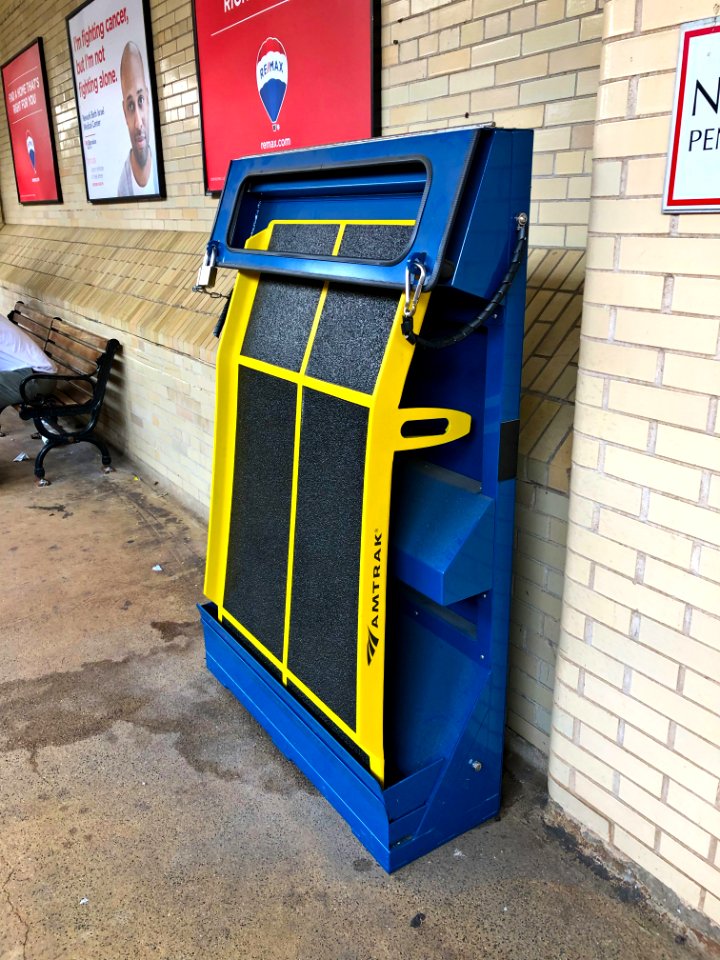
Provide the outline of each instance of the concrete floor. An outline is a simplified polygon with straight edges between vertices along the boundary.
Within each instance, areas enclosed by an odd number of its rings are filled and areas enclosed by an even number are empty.
[[[275,748],[260,728],[206,670],[195,602],[201,599],[205,530],[166,495],[119,460],[116,474],[102,475],[96,451],[86,445],[51,453],[46,463],[52,486],[36,488],[31,463],[39,444],[11,410],[0,418],[7,435],[0,439],[0,500],[3,518],[0,594],[0,960],[110,960],[151,958],[221,960],[435,958],[668,960],[692,955],[642,902],[628,902],[625,891],[594,875],[544,829],[542,785],[525,776],[508,778],[504,815],[390,877],[374,863],[331,807]],[[28,462],[12,462],[22,450],[32,456]]]

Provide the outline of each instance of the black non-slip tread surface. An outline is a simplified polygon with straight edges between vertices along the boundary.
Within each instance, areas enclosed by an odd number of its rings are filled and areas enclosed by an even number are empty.
[[[275,224],[268,246],[268,251],[310,257],[331,256],[339,229],[338,224],[309,224]]]
[[[235,458],[225,591],[223,605],[228,612],[279,659],[283,656],[285,608],[297,387],[289,382],[241,366],[238,375],[238,404]]]
[[[267,362],[297,372],[301,366],[322,289],[322,282],[297,280],[267,275],[261,275],[242,348],[243,355]]]
[[[374,224],[361,225],[357,224],[347,224],[339,248],[339,258],[355,258],[378,262],[393,262],[399,260],[406,254],[414,228],[410,226]]]
[[[400,293],[374,290],[346,285],[332,285],[329,289],[314,342],[307,371],[309,376],[369,394],[373,392],[397,309]]]
[[[288,666],[293,674],[354,730],[356,722],[356,696],[360,545],[363,498],[364,468],[368,421],[368,409],[306,388],[303,392],[303,411],[300,449]]]

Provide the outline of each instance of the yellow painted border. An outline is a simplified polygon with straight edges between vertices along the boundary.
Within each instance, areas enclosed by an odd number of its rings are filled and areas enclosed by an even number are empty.
[[[312,349],[325,304],[329,283],[323,285],[299,373],[259,360],[240,355],[258,286],[259,274],[238,273],[218,354],[214,463],[205,587],[206,595],[217,604],[221,620],[227,620],[280,671],[284,685],[293,684],[346,736],[367,754],[371,770],[382,784],[384,777],[383,716],[388,536],[393,458],[397,451],[428,447],[452,441],[469,433],[472,418],[458,411],[432,408],[400,409],[400,402],[414,349],[402,335],[400,327],[405,294],[400,295],[394,321],[372,395],[307,376]],[[357,656],[356,725],[354,730],[288,669],[288,663],[303,389],[315,390],[370,409],[366,449],[360,555]],[[223,608],[227,562],[236,436],[237,372],[240,365],[296,383],[297,395],[286,591],[284,645],[281,661]],[[275,224],[334,224],[339,227],[332,254],[337,256],[346,225],[415,225],[411,220],[277,220],[248,240],[247,247],[266,250]],[[443,435],[402,437],[403,425],[412,420],[446,418],[448,427]],[[430,295],[424,293],[419,300],[414,319],[415,331],[421,330]]]

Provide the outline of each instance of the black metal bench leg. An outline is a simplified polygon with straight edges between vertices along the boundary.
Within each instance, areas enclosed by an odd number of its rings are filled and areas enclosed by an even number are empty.
[[[105,474],[113,471],[111,464],[111,458],[107,447],[104,442],[97,438],[93,437],[85,437],[83,440],[94,445],[98,449],[101,454],[102,462]]]
[[[38,485],[45,486],[50,484],[50,481],[45,478],[45,472],[43,464],[45,458],[50,450],[54,447],[60,446],[64,444],[48,442],[42,446],[35,459],[34,472]]]

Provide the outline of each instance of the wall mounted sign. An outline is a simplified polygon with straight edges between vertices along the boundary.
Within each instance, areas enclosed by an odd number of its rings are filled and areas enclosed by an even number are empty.
[[[135,199],[156,199],[165,196],[152,46],[148,29],[149,13],[146,0],[89,0],[66,19],[77,105],[87,197],[90,202]]]
[[[49,96],[45,70],[42,38],[37,38],[22,51],[2,66],[2,80],[18,198],[19,202],[25,204],[62,202],[52,124],[49,112]]]
[[[663,206],[663,212],[715,212],[720,210],[720,54],[720,20],[715,18],[682,25],[671,133]]]
[[[377,132],[378,77],[374,51],[380,48],[374,33],[380,28],[376,0],[349,0],[329,6],[326,0],[193,0],[202,130],[205,189],[211,193],[222,190],[230,159],[371,137]]]

